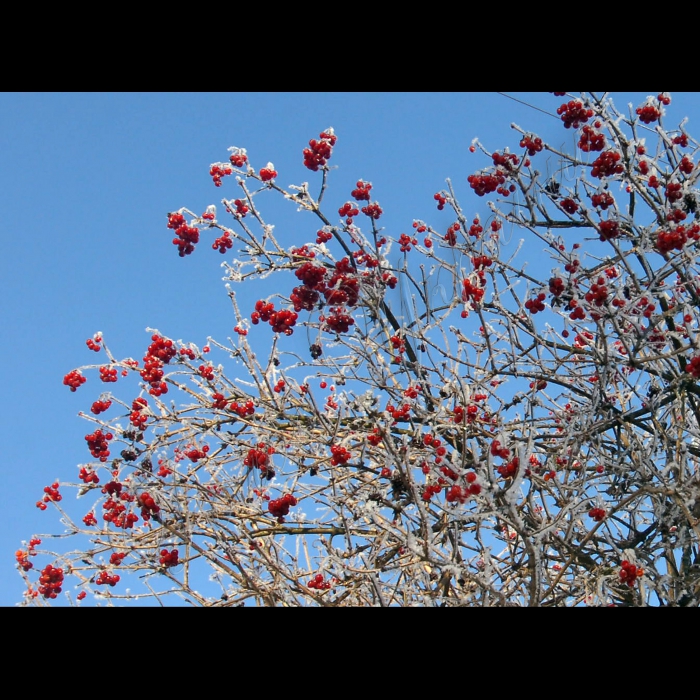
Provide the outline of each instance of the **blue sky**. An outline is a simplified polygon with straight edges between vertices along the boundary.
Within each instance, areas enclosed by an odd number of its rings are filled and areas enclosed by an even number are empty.
[[[62,531],[54,510],[40,511],[34,505],[51,481],[74,481],[78,464],[89,460],[84,439],[92,425],[77,417],[108,387],[127,400],[131,393],[98,382],[96,377],[74,394],[61,381],[70,369],[99,360],[84,344],[99,329],[116,356],[141,359],[150,339],[144,328],[157,328],[169,337],[204,345],[208,336],[225,340],[235,325],[220,268],[222,257],[204,240],[193,255],[179,259],[165,215],[184,206],[198,213],[233,193],[233,182],[216,189],[208,173],[210,163],[227,160],[229,146],[245,147],[256,169],[273,160],[281,186],[319,179],[302,165],[302,149],[323,130],[332,125],[339,139],[332,158],[329,212],[347,200],[357,179],[369,180],[385,213],[382,222],[397,238],[417,218],[442,223],[432,198],[450,176],[466,212],[485,212],[485,202],[472,195],[465,178],[487,162],[467,150],[474,136],[491,149],[516,146],[519,138],[509,127],[512,121],[562,145],[573,139],[551,115],[562,100],[546,93],[508,93],[548,112],[550,116],[497,93],[0,93],[0,204],[3,217],[2,288],[3,340],[1,344],[3,483],[0,498],[4,526],[0,532],[0,606],[20,602],[24,585],[14,566],[14,552],[35,533]],[[287,228],[291,239],[300,230],[295,208],[272,196],[263,211],[282,239]],[[689,116],[688,131],[698,133],[700,93],[674,93],[667,125]],[[641,103],[649,92],[621,94],[615,104]],[[252,307],[257,296],[242,287],[237,291],[242,308]]]

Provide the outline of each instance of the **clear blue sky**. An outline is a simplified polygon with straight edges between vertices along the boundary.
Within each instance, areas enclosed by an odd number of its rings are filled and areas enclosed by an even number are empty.
[[[302,166],[302,149],[325,128],[333,126],[339,139],[333,154],[329,212],[347,200],[357,178],[369,180],[385,213],[381,222],[397,237],[416,218],[441,223],[432,197],[451,177],[466,213],[485,212],[485,202],[473,196],[465,178],[487,163],[467,149],[477,135],[490,150],[516,146],[519,139],[509,126],[512,121],[564,146],[573,139],[554,118],[496,93],[118,93],[0,93],[0,210],[3,216],[2,287],[3,340],[0,344],[3,474],[0,504],[4,526],[0,532],[0,606],[20,602],[24,585],[14,566],[14,551],[35,533],[62,531],[53,508],[41,513],[34,505],[51,481],[75,481],[78,464],[89,461],[84,435],[93,427],[79,417],[106,388],[128,400],[132,396],[117,385],[103,385],[95,378],[73,394],[61,382],[68,370],[99,359],[84,344],[98,329],[116,356],[141,359],[149,340],[145,327],[155,327],[170,337],[204,345],[208,336],[224,339],[231,334],[233,320],[220,269],[222,258],[204,239],[193,256],[179,259],[165,215],[184,206],[198,213],[234,192],[232,180],[217,189],[208,174],[210,163],[227,159],[229,145],[245,147],[256,169],[273,160],[282,186],[319,179]],[[687,115],[689,132],[700,133],[700,93],[674,93],[667,124],[671,126]],[[271,196],[269,208],[259,204],[278,232],[299,230],[295,209]],[[553,114],[562,100],[546,93],[508,93]],[[648,93],[623,93],[615,102],[620,109],[629,101],[640,104]],[[256,299],[240,287],[238,296],[244,309]],[[66,490],[66,499],[74,499],[74,491]]]

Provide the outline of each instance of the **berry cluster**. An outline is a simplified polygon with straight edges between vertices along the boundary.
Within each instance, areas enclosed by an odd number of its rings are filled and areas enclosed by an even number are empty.
[[[504,173],[497,169],[494,175],[485,174],[481,175],[477,174],[470,175],[467,179],[471,187],[478,196],[483,196],[497,190],[500,186],[504,184],[506,180]]]
[[[138,495],[137,502],[141,509],[141,514],[144,520],[147,521],[154,515],[160,512],[160,507],[156,504],[154,499],[148,492],[144,492]]]
[[[274,168],[274,165],[269,161],[265,168],[261,168],[259,172],[260,179],[264,182],[269,182],[273,180],[277,177],[278,173]]]
[[[214,381],[214,369],[211,365],[207,365],[201,364],[198,369],[198,374],[208,381]]]
[[[606,210],[610,206],[614,205],[615,201],[613,197],[607,192],[603,192],[596,194],[592,195],[591,199],[591,203],[593,207],[599,208],[602,210]]]
[[[347,202],[339,208],[338,213],[341,217],[346,217],[346,223],[349,227],[353,222],[353,217],[359,215],[359,210],[356,205],[350,202]]]
[[[609,150],[603,152],[592,164],[591,173],[592,177],[600,178],[620,174],[624,172],[624,165],[620,162],[621,156],[619,152],[613,150]]]
[[[38,592],[46,599],[55,599],[62,590],[62,586],[64,577],[64,573],[62,568],[54,567],[50,563],[42,571],[39,581],[39,585]]]
[[[101,348],[102,337],[98,334],[95,334],[95,336],[86,340],[86,344],[91,351],[99,352]]]
[[[101,381],[107,383],[116,382],[118,372],[116,368],[112,368],[108,366],[103,366],[99,368],[100,377]]]
[[[333,147],[337,141],[337,137],[332,128],[329,128],[319,135],[319,140],[311,139],[309,142],[309,148],[303,149],[304,164],[307,168],[315,172],[321,168],[326,166],[327,161],[331,156]]]
[[[326,230],[325,231],[325,227],[317,232],[316,244],[322,244],[327,242],[332,239],[333,235],[330,231]]]
[[[697,241],[700,240],[700,226],[694,223],[692,226],[686,228],[683,224],[667,231],[659,231],[655,246],[660,253],[664,254],[674,250],[682,250],[689,239]]]
[[[362,207],[361,211],[367,216],[374,220],[378,220],[381,216],[383,212],[378,202],[374,202]]]
[[[586,108],[581,101],[572,100],[567,103],[563,103],[556,111],[560,116],[565,128],[573,128],[578,129],[580,125],[588,121],[594,114],[593,110]]]
[[[275,451],[273,447],[268,447],[263,443],[258,443],[257,448],[251,448],[248,453],[243,462],[245,466],[252,468],[256,468],[260,469],[262,477],[270,480],[275,476],[275,472],[270,463],[270,457]]]
[[[255,310],[251,315],[252,324],[256,325],[261,321],[268,321],[274,332],[292,335],[294,326],[298,318],[298,313],[287,310],[282,310],[275,312],[273,304],[258,300],[255,305]]]
[[[597,131],[589,125],[584,125],[581,131],[580,138],[578,144],[579,149],[584,152],[597,152],[602,151],[605,146],[605,136],[601,133]]]
[[[573,199],[569,198],[564,198],[560,204],[563,210],[569,214],[573,215],[578,209],[578,205]]]
[[[535,297],[526,301],[524,305],[527,310],[533,315],[545,310],[544,301],[546,297],[545,293],[541,292]]]
[[[593,507],[588,513],[589,517],[590,517],[597,522],[601,522],[606,516],[606,512],[603,508]]]
[[[147,406],[147,400],[143,398],[136,398],[132,403],[132,410],[130,414],[130,423],[140,430],[142,430],[148,420],[148,416],[143,411]]]
[[[288,515],[290,507],[297,505],[298,501],[292,494],[285,494],[282,498],[270,500],[268,504],[268,510],[273,516],[277,518],[277,523],[282,524],[285,520],[285,516]]]
[[[310,589],[321,590],[327,590],[331,588],[331,581],[325,581],[322,574],[316,574],[309,582],[306,586]]]
[[[85,436],[91,455],[102,462],[106,462],[110,454],[108,442],[113,439],[113,434],[109,432],[105,434],[98,428],[94,433]]]
[[[400,252],[408,252],[412,249],[412,245],[417,245],[417,238],[412,238],[406,234],[402,232],[398,240],[400,247]]]
[[[228,231],[226,231],[212,243],[212,249],[218,250],[222,254],[224,254],[233,247],[233,242]]]
[[[92,403],[91,410],[92,414],[98,415],[103,412],[107,411],[110,407],[113,401],[109,400],[99,400]]]
[[[227,150],[231,151],[231,155],[229,158],[230,162],[236,167],[242,167],[248,160],[246,153],[246,149],[234,147],[231,147]]]
[[[544,145],[541,138],[529,134],[524,136],[521,140],[519,145],[527,150],[528,155],[532,157],[543,150]]]
[[[461,225],[457,222],[456,222],[449,226],[447,232],[444,237],[445,241],[451,246],[455,246],[457,242],[457,238],[456,233],[461,229]]]
[[[177,549],[172,549],[170,552],[166,549],[161,549],[159,561],[160,565],[166,568],[177,566],[179,563],[179,553]]]
[[[652,104],[648,104],[643,106],[636,108],[636,113],[644,124],[649,124],[658,121],[661,115],[661,110]]]
[[[331,448],[331,465],[335,466],[342,465],[346,464],[351,458],[351,454],[346,448],[341,446],[333,445]]]
[[[621,569],[619,573],[620,582],[627,583],[630,588],[634,586],[637,578],[643,576],[644,572],[643,568],[639,568],[627,560],[623,560],[621,563]]]
[[[253,415],[255,411],[255,406],[253,400],[248,400],[245,404],[239,405],[236,401],[232,402],[229,408],[239,416],[242,417]]]
[[[346,313],[342,307],[331,307],[329,316],[320,316],[319,319],[324,324],[323,328],[325,330],[339,334],[348,332],[350,327],[355,323],[354,319]]]
[[[205,458],[210,449],[208,445],[204,445],[201,450],[195,448],[191,448],[183,453],[195,464],[200,460]]]
[[[88,380],[77,370],[73,370],[64,376],[63,380],[63,384],[69,386],[71,391],[75,392],[77,388]]]
[[[106,571],[101,571],[97,577],[95,581],[95,585],[108,585],[113,587],[120,581],[120,576],[116,574],[111,575]]]
[[[221,187],[222,183],[222,178],[226,176],[231,175],[233,171],[231,167],[225,164],[221,163],[216,163],[211,165],[209,173],[212,177],[214,183],[216,187]]]
[[[85,467],[81,467],[79,471],[79,477],[83,482],[87,484],[92,483],[97,484],[100,480],[97,473]]]
[[[168,216],[168,223],[167,227],[175,231],[177,237],[173,239],[172,243],[178,246],[179,256],[183,257],[192,253],[196,244],[199,242],[199,230],[186,224],[184,216],[179,213],[170,213]]]
[[[443,210],[445,205],[447,202],[447,198],[442,194],[438,192],[434,194],[434,199],[438,202],[437,206],[438,210]]]

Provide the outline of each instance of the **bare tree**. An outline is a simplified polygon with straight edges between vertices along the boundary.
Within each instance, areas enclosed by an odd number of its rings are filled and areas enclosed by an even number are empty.
[[[212,205],[202,216],[184,208],[167,216],[180,257],[192,254],[202,235],[216,236],[212,246],[233,259],[226,265],[236,335],[201,350],[154,333],[142,361],[117,358],[99,334],[87,342],[108,361],[68,373],[63,381],[75,392],[91,369],[107,382],[121,373],[140,376],[140,395],[124,401],[105,393],[92,406],[87,444],[94,461],[79,467],[79,482],[49,485],[37,506],[58,508],[68,528],[49,549],[46,535],[33,539],[17,552],[18,568],[27,581],[26,603],[46,604],[72,580],[80,593],[121,603],[142,598],[200,605],[451,606],[699,605],[700,390],[699,310],[697,144],[683,129],[664,126],[665,92],[622,114],[607,94],[556,94],[563,127],[576,133],[577,147],[568,154],[515,125],[519,148],[492,151],[476,140],[471,148],[487,165],[467,180],[476,197],[490,197],[488,219],[466,213],[450,181],[433,199],[455,219],[445,232],[419,219],[396,238],[381,229],[381,208],[362,179],[337,212],[324,207],[336,134],[329,127],[303,151],[304,164],[319,182],[282,188],[272,163],[256,171],[243,148],[232,148],[229,161],[210,166],[215,184],[237,182],[236,198],[222,200],[222,220]],[[308,243],[285,249],[258,206],[261,191],[283,196],[308,224]],[[266,279],[278,290],[247,309],[238,304],[235,286]],[[62,509],[60,489],[71,486],[93,502],[80,522]],[[545,151],[557,158],[564,177],[545,177],[537,169]],[[52,557],[36,581],[33,556]],[[546,273],[531,261],[544,250],[551,259]],[[229,360],[229,373],[208,359],[217,354]],[[53,551],[72,540],[79,543],[74,551]],[[122,591],[127,574],[139,585]]]

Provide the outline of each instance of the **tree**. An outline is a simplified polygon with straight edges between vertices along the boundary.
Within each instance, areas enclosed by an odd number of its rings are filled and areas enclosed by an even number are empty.
[[[234,338],[199,349],[154,331],[141,361],[117,358],[98,333],[86,343],[108,361],[68,372],[63,383],[76,392],[92,370],[106,383],[130,376],[140,380],[139,394],[123,401],[105,392],[90,407],[91,432],[85,437],[93,461],[79,466],[78,482],[47,485],[37,507],[58,509],[67,528],[56,543],[77,542],[74,551],[47,549],[47,536],[31,538],[15,556],[27,584],[26,603],[45,604],[60,595],[69,577],[78,585],[77,599],[185,601],[200,605],[449,606],[697,605],[700,600],[699,518],[700,514],[700,377],[697,165],[698,144],[683,128],[663,124],[670,96],[664,92],[623,115],[607,94],[556,94],[562,126],[576,133],[576,148],[567,153],[515,125],[517,148],[492,151],[475,139],[470,149],[486,166],[467,179],[474,196],[488,200],[489,217],[474,216],[461,206],[452,183],[434,195],[435,205],[454,216],[445,232],[420,219],[398,237],[382,229],[371,183],[360,179],[341,208],[326,206],[336,134],[327,128],[303,150],[303,163],[319,181],[282,188],[272,163],[255,170],[244,148],[231,148],[229,160],[210,166],[214,185],[235,184],[236,197],[222,199],[223,221],[213,205],[200,215],[184,208],[167,216],[180,257],[191,255],[204,234],[227,259],[228,290],[236,323]],[[262,193],[284,197],[304,218],[309,241],[289,249],[280,243],[258,204]],[[66,486],[91,501],[82,519],[74,520],[60,504]],[[267,287],[253,308],[240,308],[234,286],[262,282]],[[554,177],[537,169],[546,151],[560,162]],[[235,376],[208,358],[217,354],[233,363]],[[33,567],[36,555],[51,557],[51,564]],[[545,249],[552,264],[535,263]],[[120,591],[130,577],[139,588]]]

